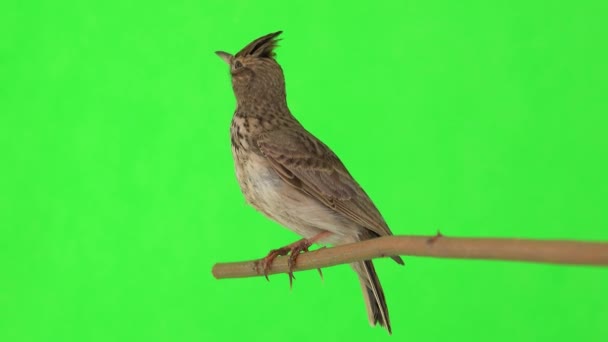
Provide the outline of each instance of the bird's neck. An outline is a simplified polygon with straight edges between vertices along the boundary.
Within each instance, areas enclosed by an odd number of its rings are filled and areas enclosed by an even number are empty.
[[[256,115],[268,113],[269,114],[284,116],[291,116],[286,100],[285,96],[271,96],[268,94],[257,94],[255,97],[237,98],[237,111]]]
[[[247,101],[237,101],[237,107],[233,117],[233,124],[242,123],[245,127],[244,129],[249,132],[259,132],[274,129],[278,127],[296,126],[300,124],[297,119],[293,116],[288,108],[285,100],[281,101],[271,100],[273,101],[263,101],[259,100],[249,102]]]

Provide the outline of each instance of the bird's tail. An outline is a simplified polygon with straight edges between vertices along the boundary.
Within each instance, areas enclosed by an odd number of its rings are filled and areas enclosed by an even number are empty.
[[[367,260],[350,264],[358,274],[362,289],[367,309],[369,321],[372,326],[378,324],[387,329],[388,333],[391,334],[391,328],[387,306],[383,290],[377,275],[373,264],[371,260]]]

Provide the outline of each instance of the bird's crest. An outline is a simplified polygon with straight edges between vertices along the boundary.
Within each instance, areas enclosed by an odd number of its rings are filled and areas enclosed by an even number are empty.
[[[274,50],[277,46],[279,39],[275,38],[283,32],[278,30],[278,32],[272,33],[259,38],[250,43],[240,51],[236,55],[235,57],[242,57],[249,56],[263,58],[273,58],[275,55]]]

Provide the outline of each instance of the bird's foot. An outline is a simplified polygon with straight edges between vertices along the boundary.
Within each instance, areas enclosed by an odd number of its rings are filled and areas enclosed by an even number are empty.
[[[276,258],[275,257],[288,255],[291,249],[289,245],[287,246],[272,250],[267,254],[267,256],[260,260],[255,266],[262,266],[263,273],[267,281],[269,281],[268,273],[269,273],[272,264]]]
[[[320,239],[325,238],[332,233],[326,232],[322,232],[310,238],[299,240],[289,245],[270,251],[266,257],[265,257],[257,262],[256,267],[262,267],[263,273],[266,279],[269,281],[268,274],[276,257],[289,255],[288,262],[288,272],[291,289],[295,278],[293,274],[296,264],[296,260],[301,253],[309,251],[309,247]],[[323,280],[323,275],[321,269],[318,270],[321,277]]]
[[[302,239],[290,245],[291,250],[289,254],[288,265],[288,271],[290,286],[291,289],[293,285],[293,280],[295,280],[295,276],[293,275],[293,271],[295,268],[296,261],[301,252],[309,252],[309,248],[312,244],[311,240],[306,239]]]

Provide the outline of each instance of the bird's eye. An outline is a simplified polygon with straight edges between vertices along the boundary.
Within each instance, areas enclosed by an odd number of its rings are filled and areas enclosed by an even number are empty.
[[[241,62],[239,61],[235,61],[234,66],[235,69],[238,69],[242,67],[243,66]]]

